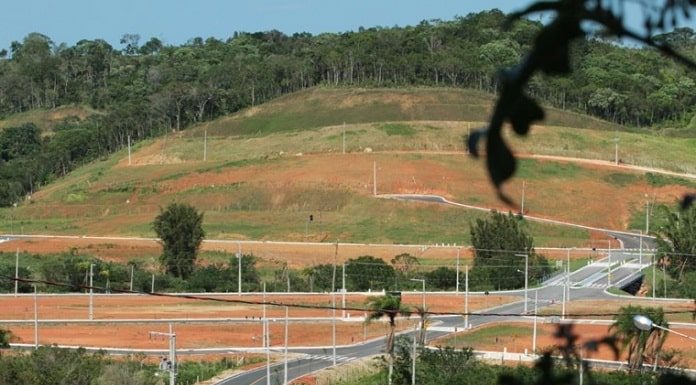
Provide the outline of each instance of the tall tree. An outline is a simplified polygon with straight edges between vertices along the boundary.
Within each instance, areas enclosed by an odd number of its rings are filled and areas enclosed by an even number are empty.
[[[203,213],[198,213],[194,207],[187,204],[172,203],[158,215],[153,223],[153,227],[163,246],[163,251],[160,260],[166,271],[177,277],[186,278],[192,273],[200,245],[205,235],[202,225],[203,219]]]
[[[472,284],[482,288],[508,289],[519,288],[524,285],[525,261],[524,255],[528,255],[529,267],[529,277],[533,283],[549,272],[548,264],[545,258],[536,254],[534,250],[533,239],[521,225],[523,219],[510,213],[506,215],[498,212],[493,211],[487,219],[478,219],[471,227],[471,238],[474,249],[474,265],[472,271]]]

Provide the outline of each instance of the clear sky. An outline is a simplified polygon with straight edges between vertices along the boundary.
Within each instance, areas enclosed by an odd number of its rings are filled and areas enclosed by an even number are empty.
[[[119,38],[126,33],[140,34],[142,43],[152,37],[157,37],[167,44],[181,44],[194,37],[227,39],[236,31],[254,32],[276,29],[286,33],[307,32],[314,34],[325,32],[340,32],[355,30],[359,27],[416,25],[421,20],[437,18],[446,20],[487,9],[498,8],[506,12],[516,10],[530,3],[530,0],[347,0],[105,0],[3,0],[0,15],[0,49],[9,47],[12,41],[20,41],[30,32],[40,32],[50,37],[56,43],[66,43],[72,45],[82,39],[103,38],[120,49]]]

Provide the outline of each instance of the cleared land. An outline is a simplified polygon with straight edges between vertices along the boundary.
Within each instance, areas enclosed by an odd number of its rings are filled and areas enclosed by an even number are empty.
[[[662,307],[669,322],[694,322],[694,317],[696,314],[696,303],[689,301],[662,301],[658,300],[654,301],[646,299],[633,299],[629,297],[624,297],[616,300],[580,300],[571,302],[566,305],[566,312],[571,315],[570,318],[590,318],[607,319],[612,317],[602,316],[599,314],[615,312],[621,306],[625,306]],[[561,314],[561,304],[556,304],[539,311],[539,314]]]
[[[490,325],[467,332],[459,333],[454,336],[435,341],[431,345],[446,345],[459,347],[470,346],[480,350],[501,351],[506,347],[508,352],[523,353],[532,350],[532,340],[533,328],[532,324],[516,323],[502,323]],[[681,350],[681,364],[688,366],[696,364],[696,346],[688,339],[668,333],[664,348]],[[537,350],[546,351],[557,347],[566,341],[555,337],[557,325],[553,324],[539,324],[537,332]],[[578,324],[572,326],[572,332],[578,336],[578,343],[582,343],[603,338],[611,333],[608,325],[582,325]],[[611,350],[602,344],[596,352],[584,351],[584,358],[615,360],[616,358]],[[696,328],[682,328],[676,327],[675,330],[696,338]],[[623,352],[619,358],[625,360],[627,356]]]
[[[172,297],[122,295],[94,295],[94,311],[95,319],[142,319],[189,318],[193,320],[203,318],[239,318],[258,319],[262,314],[262,305],[234,302],[239,301],[259,303],[264,299],[261,295],[244,295],[215,296],[214,298],[232,301],[227,302],[195,300]],[[88,315],[88,295],[38,296],[40,319],[86,319]],[[268,294],[265,302],[277,304],[267,306],[267,316],[272,317],[284,317],[284,304],[314,305],[328,307],[332,304],[331,296],[326,294],[302,295],[276,295]],[[29,295],[14,297],[9,295],[0,297],[0,304],[3,310],[2,320],[33,320],[33,297]],[[439,312],[461,312],[464,308],[464,296],[452,294],[444,295],[426,295],[426,302],[430,311]],[[472,296],[468,299],[470,310],[474,311],[519,300],[515,297],[505,296]],[[291,317],[331,317],[331,310],[325,309],[291,308]],[[347,295],[346,304],[347,308],[365,309],[366,295]],[[420,305],[422,296],[417,292],[411,293],[403,292],[402,297],[404,303],[409,306]],[[346,310],[355,317],[364,317],[364,310]],[[342,297],[337,294],[336,301],[340,305]]]
[[[225,303],[166,297],[107,295],[94,297],[94,319],[120,319],[127,318],[140,319],[185,318],[190,319],[183,323],[175,323],[178,345],[184,348],[239,347],[260,347],[262,306],[239,303]],[[135,323],[126,324],[104,323],[89,323],[41,324],[40,329],[40,343],[45,344],[67,344],[72,345],[141,348],[157,348],[165,344],[147,339],[148,331],[166,330],[166,323]],[[292,321],[289,332],[290,344],[296,346],[318,346],[331,344],[331,323],[327,320],[333,313],[329,309],[318,309],[289,308],[289,317],[328,317],[323,321]],[[68,296],[39,296],[38,302],[40,319],[86,319],[88,312],[88,295],[72,295]],[[347,310],[346,319],[338,323],[337,338],[338,344],[346,344],[385,335],[386,325],[382,321],[366,325],[361,321],[365,311]],[[0,297],[0,305],[3,309],[3,319],[24,320],[33,320],[33,298],[29,296],[13,297]],[[330,295],[268,295],[265,300],[278,304],[296,304],[330,306],[331,300]],[[463,308],[464,296],[446,295],[435,296],[429,294],[425,299],[430,309],[437,312],[460,312]],[[282,344],[284,307],[277,305],[268,305],[266,315],[273,320],[270,331],[272,345]],[[472,311],[511,302],[518,298],[499,296],[472,296],[468,302]],[[18,338],[16,342],[33,343],[34,328],[31,324],[9,324],[5,326]],[[362,295],[347,295],[347,307],[363,308],[366,297]],[[264,297],[257,295],[230,296],[215,296],[215,298],[249,301],[262,301]],[[418,293],[402,293],[405,304],[412,306],[419,304],[422,296]],[[244,320],[213,323],[199,321],[203,318],[239,318]],[[411,327],[414,321],[403,320],[400,324],[399,329]],[[337,295],[337,304],[342,300]]]
[[[95,162],[42,189],[16,209],[0,209],[0,228],[2,232],[152,236],[151,222],[162,207],[173,201],[186,201],[205,211],[205,227],[210,238],[366,242],[373,243],[468,244],[470,222],[485,214],[429,204],[375,200],[372,196],[372,167],[377,162],[377,193],[435,193],[459,202],[507,211],[495,198],[482,163],[468,158],[463,150],[463,137],[487,118],[492,100],[491,96],[470,91],[437,89],[373,90],[314,89],[284,97],[258,107],[155,140],[137,143],[129,166],[125,150],[104,161]],[[520,162],[518,177],[505,188],[511,196],[521,196],[522,179],[526,182],[525,207],[529,214],[616,229],[627,228],[644,207],[645,193],[659,202],[672,202],[695,183],[682,178],[657,176],[603,166],[525,159]],[[619,135],[621,161],[685,171],[695,164],[696,142],[690,139],[659,138],[643,133],[616,131],[619,127],[580,115],[552,110],[547,126],[534,127],[531,141],[510,137],[516,152],[612,159],[614,136]],[[528,224],[539,246],[587,246],[588,232],[555,226]],[[202,161],[204,131],[208,133],[208,161]],[[341,154],[344,135],[347,155]],[[318,219],[307,224],[309,213]]]
[[[14,252],[20,250],[20,265],[32,267],[38,262],[35,257],[27,258],[25,254],[38,255],[51,255],[70,252],[95,257],[103,260],[124,264],[130,261],[138,261],[151,268],[157,268],[157,261],[161,251],[161,246],[158,242],[150,240],[125,240],[121,239],[101,240],[85,238],[26,238],[0,243],[0,252],[5,252],[5,263],[14,264]],[[333,243],[305,243],[248,242],[226,242],[204,241],[198,262],[204,264],[219,263],[227,265],[239,248],[244,254],[252,254],[259,258],[258,267],[279,268],[286,265],[291,268],[302,268],[333,261],[336,250]],[[440,266],[455,267],[459,250],[460,267],[473,264],[470,247],[461,247],[454,244],[444,245],[381,245],[359,244],[340,244],[336,258],[338,263],[365,255],[370,255],[385,260],[388,264],[397,254],[408,253],[418,257],[423,269],[430,269]],[[604,257],[602,251],[591,252],[580,250],[571,250],[570,257],[574,268],[582,266],[589,260]],[[566,260],[567,254],[565,250],[536,249],[551,260]],[[593,233],[587,245],[591,247],[606,248],[606,242],[601,234]],[[618,247],[618,243],[614,240],[613,247]]]

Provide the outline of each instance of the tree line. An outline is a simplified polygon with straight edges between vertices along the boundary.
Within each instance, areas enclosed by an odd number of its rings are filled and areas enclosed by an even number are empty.
[[[47,36],[33,32],[0,54],[0,116],[37,108],[52,108],[67,104],[87,104],[107,112],[103,121],[115,131],[112,140],[124,144],[125,134],[142,137],[166,127],[179,129],[189,124],[239,110],[287,93],[318,85],[387,87],[413,85],[465,87],[494,92],[498,88],[497,69],[515,64],[529,50],[542,25],[539,21],[522,20],[509,29],[502,28],[507,15],[496,9],[447,20],[426,20],[415,26],[361,28],[357,31],[314,35],[306,33],[285,34],[275,30],[253,33],[237,32],[227,40],[196,37],[179,46],[165,44],[155,37],[141,44],[139,35],[127,34],[121,40],[121,50],[100,39],[82,40],[71,46],[55,43]],[[651,49],[622,46],[595,34],[572,47],[573,67],[577,69],[568,79],[536,78],[530,83],[530,93],[557,107],[580,110],[614,122],[643,126],[669,120],[682,123],[693,114],[695,77]],[[654,38],[692,57],[696,54],[696,34],[691,28],[678,28]]]
[[[530,48],[542,25],[538,21],[523,20],[504,30],[505,14],[495,9],[447,20],[424,21],[415,26],[361,28],[357,31],[314,35],[307,33],[284,34],[275,30],[255,33],[238,32],[226,40],[196,37],[181,45],[166,45],[155,37],[141,44],[139,35],[124,34],[120,50],[102,39],[82,40],[73,45],[57,44],[44,34],[32,33],[0,52],[0,117],[30,110],[76,104],[90,106],[102,112],[82,121],[73,118],[63,124],[59,135],[42,138],[42,152],[51,151],[49,158],[23,154],[1,157],[0,169],[0,205],[11,205],[40,186],[86,162],[124,147],[128,142],[159,135],[261,103],[284,94],[316,86],[379,87],[424,86],[463,87],[495,92],[499,87],[497,69],[517,62]],[[530,95],[560,108],[588,113],[614,122],[638,126],[653,125],[696,126],[694,114],[696,75],[663,58],[651,49],[622,46],[593,35],[572,46],[573,67],[577,69],[567,78],[534,77],[528,86]],[[688,27],[655,37],[696,58],[696,33]]]

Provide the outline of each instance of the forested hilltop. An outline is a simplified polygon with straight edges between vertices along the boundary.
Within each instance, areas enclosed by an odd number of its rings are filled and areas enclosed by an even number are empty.
[[[495,92],[497,86],[495,74],[498,68],[516,63],[528,49],[541,26],[539,22],[526,20],[515,24],[510,30],[503,30],[504,14],[496,9],[446,21],[425,21],[416,26],[360,29],[356,32],[319,34],[300,33],[289,36],[279,32],[237,33],[227,40],[194,38],[182,46],[165,46],[157,37],[141,43],[139,35],[124,35],[119,50],[103,40],[81,40],[73,46],[57,45],[47,36],[35,32],[0,53],[0,118],[27,111],[70,105],[88,106],[101,112],[86,119],[70,119],[54,127],[53,134],[42,139],[40,129],[29,124],[21,128],[5,128],[0,135],[0,205],[11,204],[55,176],[62,176],[80,163],[114,151],[125,146],[129,138],[134,141],[240,110],[291,92],[319,85],[359,87],[389,87],[414,86],[463,87]],[[650,49],[628,48],[595,37],[573,46],[576,71],[568,78],[534,78],[530,88],[532,93],[550,105],[591,114],[613,122],[633,126],[676,127],[679,133],[688,135],[695,126],[696,76]],[[657,40],[667,41],[680,51],[696,59],[696,34],[691,29],[683,28],[661,36]]]

